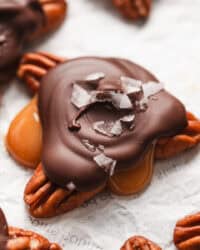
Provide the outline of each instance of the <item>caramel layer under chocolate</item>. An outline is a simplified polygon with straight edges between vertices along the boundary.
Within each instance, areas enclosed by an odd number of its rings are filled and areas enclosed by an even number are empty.
[[[9,72],[9,68],[13,66],[13,65],[18,59],[20,55],[22,48],[24,42],[29,35],[41,26],[44,25],[45,19],[43,11],[40,4],[38,0],[1,0],[0,3],[0,71],[4,75]],[[0,78],[1,81],[1,75]]]
[[[5,250],[7,249],[6,247],[9,236],[8,231],[8,227],[6,219],[3,212],[1,208],[0,209],[0,248],[1,250]]]
[[[186,112],[184,107],[180,101],[163,89],[159,91],[150,97],[146,109],[137,111],[135,105],[131,108],[117,108],[109,101],[95,102],[82,109],[78,109],[72,102],[72,94],[74,86],[77,85],[89,93],[95,89],[99,91],[98,94],[104,93],[102,99],[108,94],[122,94],[121,81],[122,77],[126,77],[142,81],[144,85],[150,81],[158,82],[156,78],[146,70],[139,66],[127,60],[112,58],[85,57],[68,61],[58,66],[47,74],[42,80],[39,95],[39,109],[43,132],[43,141],[42,164],[47,175],[51,180],[59,185],[77,189],[81,191],[86,191],[91,190],[105,182],[111,173],[101,166],[107,163],[111,167],[115,167],[115,171],[120,171],[134,167],[137,162],[144,156],[154,141],[161,137],[175,135],[187,126]],[[134,123],[131,129],[127,127],[119,136],[110,136],[100,133],[94,129],[94,123],[101,121],[113,123],[123,118],[134,114]],[[138,96],[134,95],[129,95],[131,102],[135,104]],[[90,78],[95,74],[99,77],[98,81]],[[79,119],[74,120],[75,116]]]

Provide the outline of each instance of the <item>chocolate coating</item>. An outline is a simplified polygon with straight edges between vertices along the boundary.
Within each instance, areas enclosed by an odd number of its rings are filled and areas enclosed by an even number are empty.
[[[24,43],[28,35],[33,32],[42,25],[44,24],[44,15],[40,3],[36,0],[1,0],[0,3],[0,70],[1,74],[5,74],[5,72],[9,72],[8,68],[12,66],[18,59],[22,50],[23,43]]]
[[[1,250],[5,250],[8,248],[6,247],[9,236],[8,233],[8,227],[6,219],[4,214],[1,208],[0,209],[0,248]]]
[[[59,185],[64,186],[71,182],[73,182],[78,190],[83,191],[90,190],[100,185],[107,180],[108,174],[93,161],[93,157],[98,153],[89,150],[83,145],[82,140],[87,139],[94,145],[104,145],[106,157],[107,156],[117,161],[115,172],[118,171],[133,168],[135,163],[143,157],[146,152],[155,140],[161,137],[174,135],[187,126],[186,112],[184,107],[181,102],[164,90],[154,95],[155,98],[149,100],[148,107],[145,112],[136,113],[134,130],[127,130],[118,137],[110,137],[97,133],[92,127],[92,123],[100,120],[107,121],[114,121],[127,114],[127,110],[117,110],[111,106],[107,109],[105,103],[95,104],[82,115],[79,120],[82,128],[77,131],[72,131],[68,129],[69,124],[77,114],[77,108],[71,103],[72,85],[74,82],[83,80],[89,75],[96,72],[103,72],[105,77],[100,83],[100,88],[107,89],[111,88],[120,90],[119,82],[120,76],[125,76],[140,80],[144,82],[153,81],[158,81],[151,73],[139,66],[129,61],[115,58],[109,58],[85,57],[68,61],[58,66],[52,70],[43,78],[39,95],[39,109],[43,130],[43,143],[42,162],[45,172],[51,180]],[[92,85],[86,84],[85,88],[89,90]]]

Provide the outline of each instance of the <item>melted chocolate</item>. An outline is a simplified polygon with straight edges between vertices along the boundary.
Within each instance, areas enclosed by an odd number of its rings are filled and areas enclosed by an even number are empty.
[[[0,207],[0,248],[1,250],[5,250],[7,249],[6,245],[9,237],[8,234],[8,227],[6,219],[2,210],[1,209]]]
[[[42,163],[47,176],[54,182],[61,186],[65,186],[70,183],[74,184],[78,190],[83,191],[90,190],[100,185],[107,180],[108,176],[104,169],[100,168],[93,158],[99,154],[99,147],[104,148],[104,154],[111,159],[116,161],[115,172],[131,168],[133,168],[136,162],[141,159],[155,140],[161,137],[175,135],[187,126],[186,112],[182,103],[166,91],[162,90],[149,99],[148,108],[143,112],[138,112],[135,114],[134,129],[126,129],[120,136],[110,137],[98,133],[93,129],[92,124],[98,121],[115,121],[128,114],[131,114],[127,110],[117,109],[106,103],[96,103],[84,112],[79,118],[80,128],[74,131],[69,129],[69,125],[79,111],[71,102],[73,83],[77,82],[81,83],[88,91],[93,88],[92,83],[84,82],[88,75],[98,72],[104,72],[105,78],[100,81],[100,89],[112,89],[122,91],[118,80],[123,76],[133,78],[143,82],[158,81],[153,75],[141,67],[127,60],[110,58],[106,58],[85,57],[68,61],[58,66],[52,70],[43,78],[39,95],[39,109],[43,130],[43,142]],[[88,144],[83,144],[84,140]],[[115,162],[112,162],[112,167]]]
[[[0,3],[0,71],[4,74],[10,70],[6,70],[17,61],[21,53],[23,44],[27,36],[32,32],[33,32],[42,25],[44,24],[44,15],[40,3],[36,0],[1,0]]]

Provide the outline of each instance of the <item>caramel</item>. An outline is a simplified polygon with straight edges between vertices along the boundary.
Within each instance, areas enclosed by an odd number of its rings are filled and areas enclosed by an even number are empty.
[[[123,171],[117,173],[109,179],[108,184],[109,187],[112,192],[118,195],[129,195],[138,193],[142,191],[147,187],[150,182],[152,178],[154,165],[154,156],[155,146],[152,146],[151,148],[141,160],[135,166],[135,167],[129,170]]]
[[[41,152],[42,144],[42,134],[41,127],[39,119],[37,105],[36,106],[37,100],[36,96],[16,117],[11,124],[6,138],[6,142],[7,148],[9,152],[13,157],[17,161],[21,164],[27,167],[34,168],[37,166],[40,161]]]

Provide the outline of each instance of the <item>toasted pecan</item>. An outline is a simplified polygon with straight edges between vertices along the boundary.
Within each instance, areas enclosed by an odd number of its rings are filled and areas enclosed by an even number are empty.
[[[197,214],[190,215],[185,217],[177,222],[174,232],[174,242],[176,246],[179,250],[199,250],[200,248],[200,213],[195,213]]]
[[[40,3],[45,17],[45,25],[35,32],[28,37],[28,40],[34,40],[40,38],[49,33],[54,31],[55,30],[61,25],[65,18],[67,10],[67,4],[66,0],[39,0]]]
[[[161,249],[158,245],[146,238],[142,236],[136,236],[129,238],[124,244],[120,250],[161,250]]]
[[[28,53],[24,55],[22,59],[17,73],[18,77],[24,81],[28,86],[30,90],[34,93],[38,91],[40,85],[40,81],[41,79],[50,69],[55,67],[56,65],[65,61],[66,60],[62,58],[48,53],[42,52],[39,52],[35,53]]]
[[[62,214],[80,206],[86,201],[94,197],[98,193],[102,191],[105,187],[105,184],[98,188],[92,191],[88,192],[79,192],[75,190],[67,190],[67,188],[62,188],[53,183],[49,181],[47,177],[43,171],[42,165],[40,164],[35,171],[34,174],[28,183],[25,189],[24,196],[25,203],[29,206],[29,210],[31,215],[38,218],[45,218],[52,217],[57,215]]]
[[[122,14],[124,16],[130,19],[134,20],[147,18],[149,15],[151,8],[152,0],[113,0],[114,5],[117,7]]]
[[[163,138],[162,138],[157,142],[156,147],[155,158],[158,159],[166,159],[170,157],[175,156],[179,154],[184,151],[194,147],[195,146],[199,143],[200,143],[200,120],[193,115],[192,113],[188,112],[187,113],[188,125],[186,129],[181,133],[173,137]]]
[[[55,243],[50,243],[47,239],[40,235],[31,231],[29,231],[13,227],[9,227],[9,239],[7,243],[7,249],[10,250],[61,250],[61,247]]]

